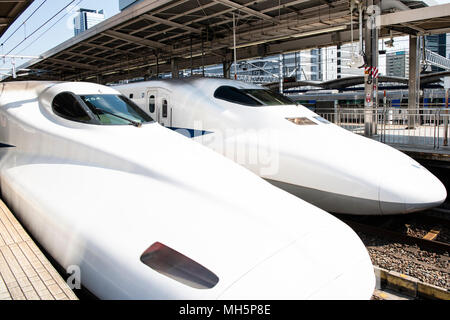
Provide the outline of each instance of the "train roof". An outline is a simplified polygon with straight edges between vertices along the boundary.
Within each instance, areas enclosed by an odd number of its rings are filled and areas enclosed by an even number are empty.
[[[216,89],[221,86],[232,86],[241,89],[266,89],[258,85],[253,84],[235,80],[220,78],[184,78],[180,79],[158,79],[132,83],[125,85],[129,88],[138,88],[145,87],[150,84],[153,87],[169,87],[174,88],[180,86],[192,86],[196,87],[213,94]],[[121,84],[116,87],[123,87]],[[111,86],[114,88],[115,86]]]
[[[20,99],[28,99],[35,98],[43,94],[50,98],[53,97],[59,93],[67,91],[76,94],[120,94],[112,88],[106,86],[93,83],[83,82],[46,81],[15,81],[13,82],[4,82],[0,83],[0,102],[3,104],[17,99],[20,94]]]

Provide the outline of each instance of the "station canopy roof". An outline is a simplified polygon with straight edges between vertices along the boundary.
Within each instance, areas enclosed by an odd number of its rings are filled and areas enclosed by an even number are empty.
[[[0,0],[0,38],[17,18],[21,14],[29,7],[33,0]]]
[[[450,5],[439,5],[431,7],[419,8],[412,11],[403,11],[381,15],[379,22],[379,27],[389,27],[390,30],[394,30],[398,32],[409,34],[417,33],[422,34],[440,34],[450,32]]]
[[[351,38],[350,32],[351,14],[348,0],[155,0],[144,0],[43,54],[41,58],[28,62],[20,68],[33,69],[34,72],[19,73],[19,80],[32,79],[73,80],[95,81],[105,83],[138,77],[149,77],[158,73],[192,68],[226,62],[228,66],[233,59],[233,14],[236,19],[236,43],[238,59],[248,59],[349,42]],[[382,2],[381,10],[383,14],[401,10],[408,10],[427,7],[422,1],[390,0]],[[387,23],[383,26],[384,34],[399,34],[405,30],[387,29]],[[358,33],[357,17],[353,15],[354,36],[356,40]]]

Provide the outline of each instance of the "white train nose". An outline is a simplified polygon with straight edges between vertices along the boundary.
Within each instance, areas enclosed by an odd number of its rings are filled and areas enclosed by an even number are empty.
[[[415,162],[410,161],[400,166],[392,167],[390,172],[386,172],[380,180],[379,191],[379,195],[380,207],[383,214],[406,213],[423,210],[438,206],[444,202],[447,196],[447,192],[445,187],[439,179],[422,166]]]
[[[375,278],[372,263],[365,247],[354,231],[341,222],[334,227],[318,229],[278,252],[255,267],[225,291],[218,299],[254,299],[258,300],[273,299],[334,299],[338,300],[345,299],[370,299],[375,287]],[[325,233],[330,241],[325,244],[323,242]]]

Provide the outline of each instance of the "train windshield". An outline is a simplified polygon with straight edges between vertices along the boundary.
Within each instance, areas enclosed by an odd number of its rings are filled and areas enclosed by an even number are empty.
[[[134,103],[124,96],[111,94],[99,94],[97,95],[87,95],[79,96],[82,100],[89,108],[99,120],[101,124],[110,125],[115,125],[130,124],[138,126],[143,123],[150,122],[154,120],[143,111]]]
[[[243,92],[260,101],[265,105],[292,105],[296,104],[296,103],[279,93],[273,91],[262,89],[242,89]]]
[[[214,93],[214,97],[219,99],[238,104],[255,107],[261,106],[284,105],[292,105],[297,103],[284,96],[278,93],[269,90],[263,89],[240,89],[230,86],[220,86]]]

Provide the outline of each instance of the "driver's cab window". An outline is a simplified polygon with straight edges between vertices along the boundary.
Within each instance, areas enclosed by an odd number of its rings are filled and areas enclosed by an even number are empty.
[[[109,94],[96,94],[76,95],[71,92],[63,92],[55,96],[52,102],[52,109],[55,114],[66,119],[78,122],[100,125],[130,125],[139,126],[146,123],[154,120],[142,110],[133,102],[123,95]]]
[[[78,100],[72,93],[68,92],[64,92],[57,95],[54,99],[52,103],[52,108],[54,113],[66,119],[75,121],[84,122],[91,122],[91,118],[86,112]]]

